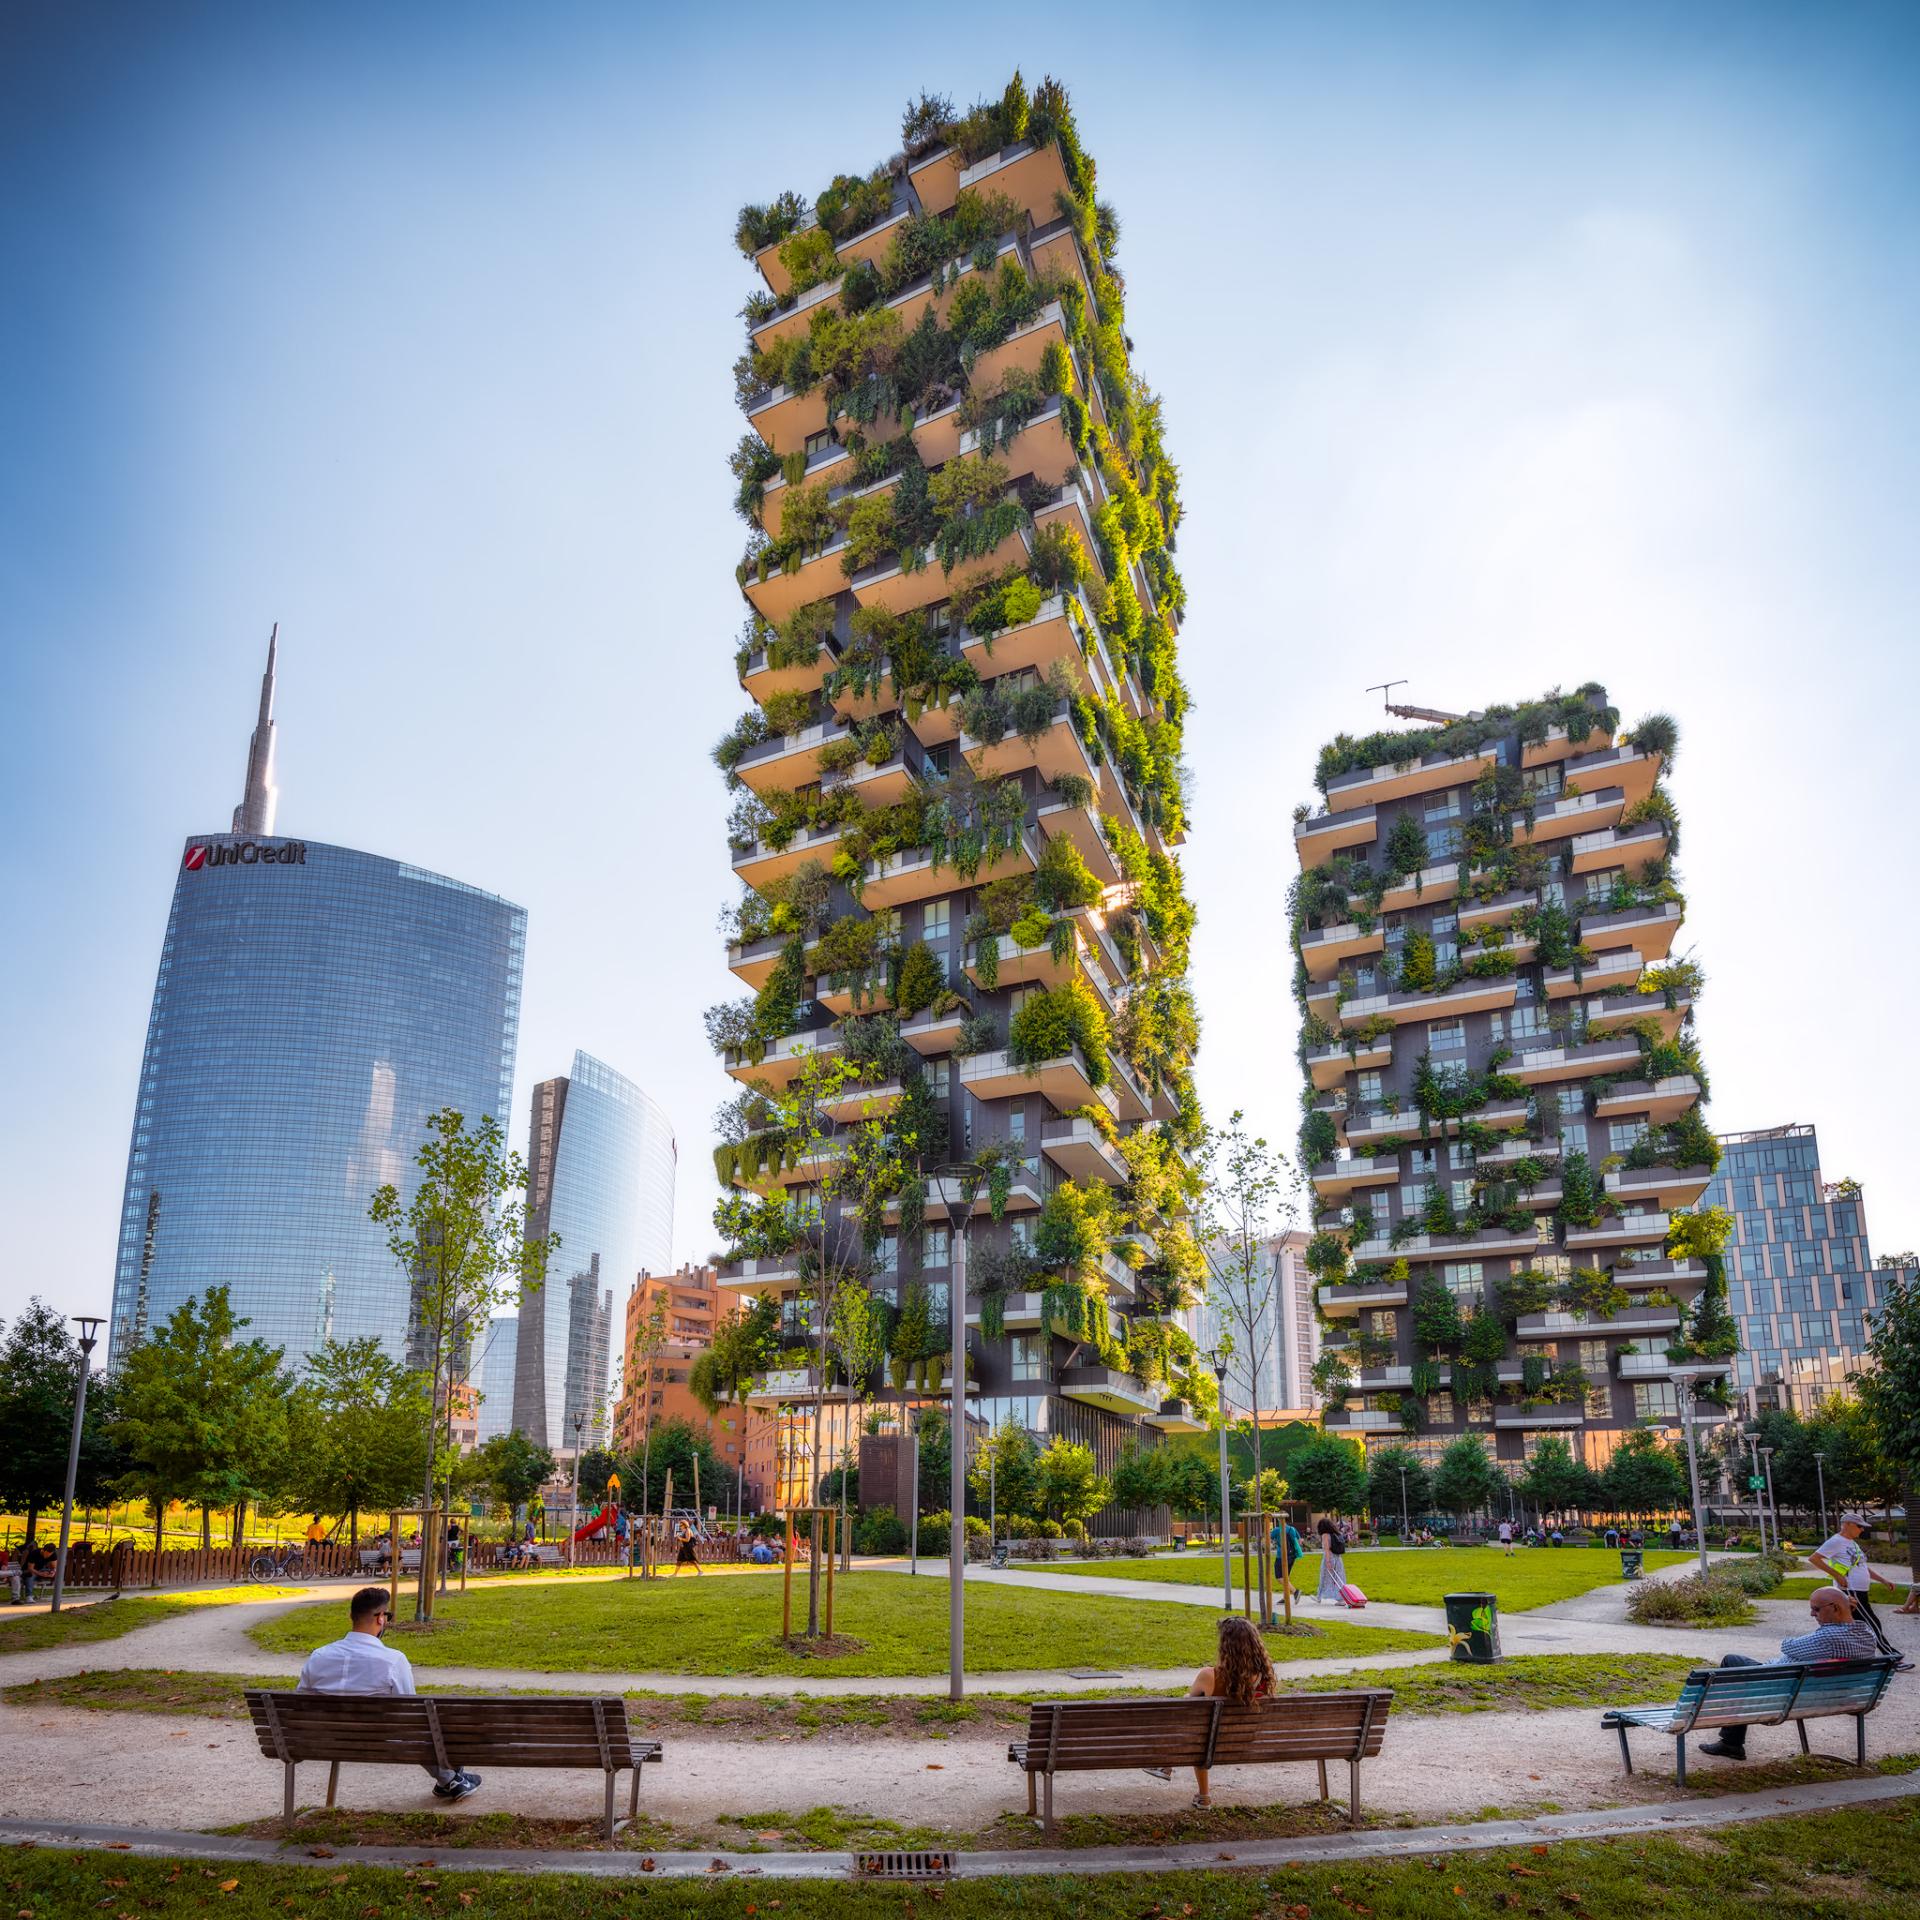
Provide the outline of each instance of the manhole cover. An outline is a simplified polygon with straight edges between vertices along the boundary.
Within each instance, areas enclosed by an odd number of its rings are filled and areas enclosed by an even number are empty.
[[[924,1880],[950,1877],[953,1871],[954,1855],[943,1851],[890,1851],[886,1852],[863,1852],[856,1855],[856,1870],[861,1877],[899,1880]]]

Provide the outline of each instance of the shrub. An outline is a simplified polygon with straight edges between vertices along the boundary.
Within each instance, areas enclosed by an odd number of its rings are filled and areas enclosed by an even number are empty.
[[[891,1506],[881,1505],[864,1512],[857,1517],[853,1529],[853,1546],[856,1553],[875,1555],[893,1555],[904,1551],[907,1546],[907,1529]]]
[[[1763,1596],[1772,1592],[1783,1583],[1784,1572],[1769,1555],[1731,1563],[1716,1563],[1712,1577],[1729,1581],[1748,1595]]]
[[[1736,1580],[1718,1576],[1693,1574],[1670,1582],[1641,1581],[1629,1590],[1627,1609],[1629,1619],[1638,1624],[1738,1625],[1751,1622],[1755,1616],[1751,1601]]]

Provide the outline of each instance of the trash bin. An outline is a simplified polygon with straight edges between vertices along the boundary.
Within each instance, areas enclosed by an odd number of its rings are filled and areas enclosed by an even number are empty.
[[[1489,1665],[1500,1658],[1496,1595],[1478,1591],[1474,1593],[1450,1593],[1443,1597],[1452,1661]]]
[[[1621,1548],[1620,1553],[1622,1577],[1626,1580],[1637,1580],[1642,1576],[1643,1564],[1643,1550],[1634,1548]]]

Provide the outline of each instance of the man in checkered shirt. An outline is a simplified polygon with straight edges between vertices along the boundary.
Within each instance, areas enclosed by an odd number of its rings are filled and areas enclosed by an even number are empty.
[[[1722,1667],[1774,1664],[1802,1664],[1876,1658],[1883,1653],[1877,1638],[1869,1625],[1854,1618],[1852,1604],[1845,1591],[1828,1587],[1815,1590],[1808,1604],[1815,1623],[1811,1632],[1784,1640],[1779,1660],[1763,1663],[1738,1654],[1725,1655],[1720,1663]],[[1748,1728],[1738,1725],[1723,1728],[1716,1739],[1702,1744],[1702,1753],[1743,1761]]]

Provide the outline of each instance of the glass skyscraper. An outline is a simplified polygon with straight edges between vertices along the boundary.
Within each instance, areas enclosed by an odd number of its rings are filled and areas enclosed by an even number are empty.
[[[623,1298],[642,1263],[663,1271],[670,1263],[675,1145],[666,1114],[635,1083],[585,1052],[576,1052],[570,1075],[542,1081],[533,1090],[529,1135],[529,1227],[533,1236],[558,1236],[542,1285],[524,1291],[520,1302],[512,1424],[539,1445],[570,1453],[576,1445],[605,1444],[611,1433],[613,1289]]]
[[[117,1356],[188,1297],[224,1283],[251,1336],[284,1346],[291,1364],[327,1339],[376,1335],[394,1359],[405,1359],[410,1287],[367,1212],[374,1190],[391,1181],[406,1195],[429,1114],[452,1105],[473,1121],[510,1115],[525,932],[525,910],[483,891],[383,856],[318,843],[223,834],[188,841],[176,880],[143,1056],[122,1212],[112,1314],[111,1353]]]
[[[1736,1381],[1748,1413],[1778,1406],[1805,1414],[1831,1393],[1847,1388],[1847,1376],[1865,1363],[1865,1322],[1880,1306],[1877,1274],[1870,1255],[1864,1201],[1857,1182],[1823,1183],[1816,1131],[1812,1126],[1792,1125],[1719,1137],[1724,1155],[1704,1202],[1729,1209],[1737,1224],[1726,1250],[1731,1307],[1740,1325]]]

